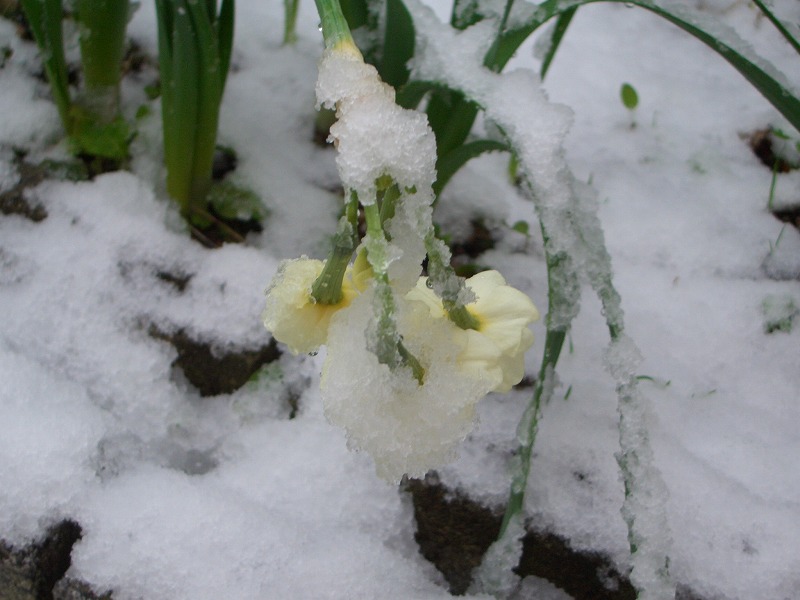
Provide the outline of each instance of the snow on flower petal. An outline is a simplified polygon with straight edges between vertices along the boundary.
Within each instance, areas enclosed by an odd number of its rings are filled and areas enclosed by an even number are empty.
[[[330,320],[335,313],[350,304],[357,292],[346,275],[342,285],[342,300],[336,304],[325,304],[316,302],[311,293],[312,285],[322,271],[325,262],[304,257],[296,259],[284,261],[266,292],[267,298],[262,318],[265,326],[277,340],[287,345],[293,353],[307,353],[315,351],[326,342]]]
[[[373,457],[379,477],[395,483],[405,475],[421,477],[430,469],[455,459],[458,445],[474,427],[475,404],[491,390],[496,381],[479,374],[474,376],[463,371],[457,361],[464,339],[456,326],[446,319],[433,319],[425,307],[414,302],[401,302],[398,308],[398,327],[408,348],[419,360],[425,370],[424,384],[419,385],[408,369],[391,370],[367,349],[363,334],[372,316],[371,306],[373,289],[355,299],[350,307],[336,314],[331,321],[327,355],[321,385],[325,413],[329,421],[346,429],[349,448],[364,450]]]

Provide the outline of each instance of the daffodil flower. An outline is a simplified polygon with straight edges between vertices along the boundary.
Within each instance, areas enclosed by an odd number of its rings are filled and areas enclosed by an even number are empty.
[[[539,313],[527,295],[507,284],[500,272],[492,270],[479,273],[467,280],[464,285],[474,293],[476,299],[464,306],[477,323],[474,329],[459,329],[455,334],[465,338],[464,347],[458,357],[458,361],[464,371],[472,374],[487,373],[496,381],[493,391],[506,392],[522,379],[524,372],[524,353],[532,346],[534,339],[533,333],[528,329],[528,325],[539,318]],[[445,318],[446,312],[441,301],[427,285],[426,278],[422,277],[414,288],[407,295],[407,299],[425,304],[433,318]]]
[[[408,369],[392,369],[378,360],[365,344],[364,333],[372,316],[374,286],[358,296],[349,307],[335,314],[331,321],[327,355],[322,374],[321,387],[323,407],[328,421],[346,429],[349,448],[366,451],[373,458],[378,476],[395,484],[405,475],[422,478],[428,470],[454,460],[459,445],[474,427],[476,405],[497,383],[482,373],[465,373],[457,359],[463,349],[464,337],[450,335],[456,326],[447,319],[432,319],[426,307],[400,298],[397,309],[397,323],[405,345],[419,360],[426,374],[421,384]]]
[[[349,305],[358,292],[351,283],[349,267],[342,283],[342,295],[339,303],[329,304],[317,302],[312,295],[312,286],[321,273],[325,263],[319,260],[311,259],[304,256],[297,259],[289,260],[283,262],[268,289],[266,305],[262,318],[265,326],[277,340],[286,344],[294,354],[315,352],[320,346],[326,343],[330,319],[336,312]]]

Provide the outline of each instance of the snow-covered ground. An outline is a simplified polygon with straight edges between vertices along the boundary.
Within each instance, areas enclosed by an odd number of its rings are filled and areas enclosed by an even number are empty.
[[[171,365],[177,352],[147,330],[181,331],[218,349],[255,348],[270,342],[260,320],[265,289],[283,258],[324,255],[340,204],[334,154],[312,143],[316,65],[322,50],[313,4],[302,3],[297,46],[281,48],[282,4],[240,0],[233,63],[222,109],[219,142],[235,147],[240,159],[234,178],[257,192],[271,211],[262,234],[211,251],[190,240],[164,193],[158,104],[140,121],[130,171],[104,175],[89,183],[46,181],[27,193],[49,216],[38,224],[16,215],[0,217],[0,537],[21,548],[61,519],[75,520],[83,529],[68,574],[120,599],[449,598],[444,578],[418,552],[409,496],[379,479],[368,455],[347,452],[345,432],[327,423],[319,403],[319,373],[324,357],[283,357],[262,376],[234,393],[202,398]],[[600,213],[630,334],[644,355],[642,388],[651,402],[650,428],[656,463],[670,492],[667,507],[672,539],[671,571],[678,581],[706,599],[800,599],[800,327],[766,334],[766,322],[784,307],[790,316],[800,304],[800,233],[768,212],[771,174],[746,143],[749,135],[772,124],[800,138],[737,72],[709,49],[647,11],[602,3],[579,9],[543,86],[551,99],[575,111],[565,153],[575,175],[598,190]],[[623,570],[629,561],[618,465],[617,398],[602,361],[608,335],[598,302],[587,292],[560,365],[556,399],[544,408],[527,495],[528,525],[567,537],[574,548],[604,552]],[[471,219],[483,218],[499,241],[475,262],[498,269],[546,312],[546,272],[533,209],[507,180],[507,157],[496,153],[474,161],[453,180],[437,207],[436,219],[445,231],[462,236]],[[25,148],[30,161],[64,154],[55,107],[33,74],[37,69],[36,47],[17,38],[13,25],[0,20],[0,44],[15,51],[0,71],[0,193],[18,183],[12,148]],[[530,388],[489,396],[479,404],[479,424],[454,463],[438,470],[443,484],[493,508],[503,504],[508,488],[507,462]],[[696,0],[695,4],[735,27],[798,87],[800,59],[747,1]],[[156,32],[153,6],[145,2],[130,24],[129,34],[155,56]],[[123,91],[126,112],[132,119],[156,73],[147,69],[128,78]],[[800,171],[778,175],[774,205],[800,205]],[[641,100],[633,115],[618,100],[622,82],[635,86]],[[537,342],[526,359],[529,375],[537,371],[545,329],[537,323]],[[528,581],[518,597],[557,598],[556,591]],[[510,67],[536,66],[529,45]],[[183,290],[157,274],[190,276]],[[509,227],[522,219],[530,223],[530,238]],[[788,19],[800,20],[798,8],[782,6]],[[288,397],[298,396],[295,416]]]

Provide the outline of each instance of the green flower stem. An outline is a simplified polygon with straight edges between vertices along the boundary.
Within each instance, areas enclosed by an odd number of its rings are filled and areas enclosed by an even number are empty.
[[[297,41],[296,26],[299,4],[299,0],[284,0],[284,28],[283,45],[290,45]]]
[[[393,317],[395,310],[394,298],[389,281],[388,274],[384,269],[376,268],[376,263],[380,265],[384,262],[379,259],[374,262],[370,260],[376,281],[376,297],[379,302],[379,312],[377,320],[377,340],[373,350],[381,363],[386,365],[393,369],[401,366],[410,368],[413,376],[419,384],[423,385],[425,372],[418,360],[404,345],[400,336],[396,329],[396,324]],[[380,210],[377,203],[364,205],[364,212],[367,225],[367,237],[376,240],[385,240]]]
[[[335,241],[333,250],[326,260],[323,270],[312,286],[311,294],[317,303],[334,305],[339,303],[343,298],[342,285],[347,266],[352,255],[353,247],[348,243],[345,247]],[[335,237],[339,238],[338,231]]]
[[[365,219],[367,227],[367,236],[371,237],[374,239],[384,239],[385,236],[383,228],[383,224],[380,213],[380,209],[377,203],[374,203],[363,206],[364,210]]]
[[[347,22],[345,18],[338,0],[315,0],[316,5],[321,22],[324,42],[327,49],[332,49],[338,46],[347,45],[356,48]]]
[[[357,199],[353,197],[346,208],[345,215],[340,219],[337,231],[333,240],[333,247],[318,278],[313,282],[311,295],[318,303],[327,304],[338,304],[343,297],[342,288],[343,281],[348,264],[358,243],[357,229],[355,225],[357,217]]]
[[[560,287],[569,273],[569,259],[560,254],[554,254],[549,251],[549,245],[545,243],[545,254],[548,277],[548,303],[547,328],[543,355],[533,395],[518,425],[517,436],[519,447],[515,462],[516,468],[513,474],[508,501],[497,542],[501,544],[511,522],[523,510],[525,493],[531,465],[532,450],[537,437],[541,406],[549,401],[553,395],[555,371],[568,330],[562,325],[555,328],[552,317],[554,311],[559,309],[558,304],[566,301],[566,296],[561,293]],[[544,238],[549,239],[544,227],[542,226]]]
[[[406,349],[402,341],[398,341],[398,350],[404,365],[410,368],[413,376],[419,385],[423,385],[425,372],[423,367],[412,353]]]
[[[513,475],[510,490],[509,497],[498,539],[502,539],[512,519],[523,510],[524,499],[531,463],[531,457],[538,430],[541,406],[547,403],[552,395],[552,379],[566,336],[566,331],[547,329],[544,353],[532,399],[525,411],[518,426],[518,438],[520,442],[517,457],[519,467]]]
[[[464,283],[462,278],[458,277],[450,264],[450,252],[446,245],[434,235],[434,231],[429,231],[425,239],[425,245],[428,258],[428,267],[429,281],[431,281],[436,292],[441,297],[443,306],[449,318],[458,326],[463,329],[471,329],[478,330],[480,326],[480,321],[466,309],[463,300]]]
[[[383,190],[379,190],[380,220],[385,232],[385,226],[386,222],[394,216],[395,212],[396,202],[400,196],[400,191],[398,185],[391,181],[391,184]],[[387,231],[385,233],[388,239],[391,239]]]
[[[443,301],[443,305],[450,320],[462,329],[480,330],[480,322],[475,316],[471,314],[465,306],[452,302]]]

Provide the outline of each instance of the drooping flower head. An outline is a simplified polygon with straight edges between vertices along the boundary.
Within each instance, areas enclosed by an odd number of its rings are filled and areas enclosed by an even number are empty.
[[[475,329],[461,329],[455,334],[465,337],[464,348],[457,358],[463,370],[472,374],[489,373],[496,383],[492,391],[504,392],[520,381],[524,374],[524,354],[533,344],[534,336],[527,326],[539,318],[539,313],[528,296],[508,284],[499,272],[492,270],[479,273],[466,280],[466,287],[474,293],[476,299],[464,306],[476,323]],[[407,296],[409,300],[422,303],[427,306],[433,318],[446,318],[446,312],[441,301],[427,285],[426,278],[422,277]]]
[[[414,378],[410,369],[391,369],[368,349],[363,335],[372,316],[371,306],[374,287],[356,298],[351,306],[335,315],[331,321],[328,350],[321,383],[323,405],[327,420],[346,429],[349,448],[364,450],[374,459],[378,476],[395,484],[405,475],[421,477],[428,471],[454,459],[459,445],[474,427],[476,403],[496,385],[493,377],[475,370],[471,374],[462,370],[457,358],[464,349],[465,338],[452,335],[455,325],[446,319],[434,319],[423,304],[401,300],[397,308],[397,321],[404,343],[419,361],[426,372],[422,384]]]
[[[349,273],[345,274],[341,290],[341,300],[335,304],[326,304],[316,301],[312,295],[312,286],[323,270],[324,262],[303,256],[297,259],[289,260],[283,262],[266,292],[267,296],[266,306],[262,318],[265,326],[277,340],[287,345],[293,353],[307,353],[315,351],[326,342],[331,318],[336,312],[349,305],[357,293],[350,280]]]

